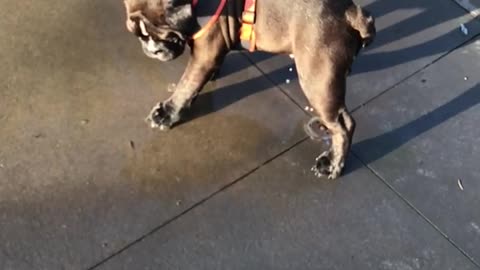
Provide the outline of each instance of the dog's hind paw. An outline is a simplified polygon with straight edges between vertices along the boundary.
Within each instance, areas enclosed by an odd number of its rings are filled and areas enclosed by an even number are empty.
[[[316,163],[312,168],[311,170],[313,171],[314,175],[320,178],[320,177],[327,176],[328,179],[333,180],[339,177],[341,174],[343,168],[343,164],[336,165],[332,164],[331,152],[329,151],[325,151],[316,158]]]
[[[174,123],[175,123],[180,119],[179,114],[174,108],[174,107],[168,103],[158,103],[152,110],[149,115],[145,120],[149,124],[151,128],[163,130],[167,130],[172,127]]]
[[[339,165],[340,166],[331,166],[331,171],[329,175],[328,174],[328,179],[333,180],[337,179],[341,174],[343,169],[343,166]]]

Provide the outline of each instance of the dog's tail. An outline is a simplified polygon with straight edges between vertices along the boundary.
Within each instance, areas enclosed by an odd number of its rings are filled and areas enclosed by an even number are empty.
[[[360,6],[354,4],[346,10],[346,19],[353,29],[357,30],[363,41],[364,48],[372,43],[374,39],[376,34],[375,21],[373,17],[369,12],[361,8]]]

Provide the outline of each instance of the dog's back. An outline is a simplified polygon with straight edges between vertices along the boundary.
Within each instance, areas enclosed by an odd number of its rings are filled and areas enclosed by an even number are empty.
[[[300,1],[282,0],[262,0],[257,2],[257,19],[256,28],[262,33],[258,37],[257,41],[260,48],[275,52],[284,52],[294,47],[294,43],[304,43],[309,42],[309,39],[314,40],[320,45],[331,43],[347,43],[346,46],[351,47],[356,51],[372,42],[376,34],[374,18],[368,12],[357,5],[351,0],[304,0]],[[352,32],[358,33],[358,42],[360,46],[350,44]]]

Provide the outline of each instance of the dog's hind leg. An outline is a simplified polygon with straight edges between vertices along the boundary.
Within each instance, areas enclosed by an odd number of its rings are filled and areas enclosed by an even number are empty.
[[[332,141],[331,148],[327,151],[323,153],[317,158],[316,163],[312,169],[317,176],[325,175],[330,179],[334,179],[340,176],[344,167],[345,161],[351,145],[352,138],[355,128],[355,121],[347,110],[345,105],[346,73],[348,72],[349,60],[344,63],[332,62],[328,57],[319,55],[318,57],[307,56],[302,53],[295,56],[296,60],[300,84],[311,105],[314,109],[320,122],[328,131],[331,136]]]
[[[351,143],[352,136],[355,128],[355,122],[349,113],[343,107],[335,113],[326,118],[331,119],[335,118],[335,120],[323,120],[325,126],[331,134],[332,138],[332,142],[331,149],[323,153],[317,157],[313,170],[318,176],[327,175],[329,179],[335,179],[342,173]]]

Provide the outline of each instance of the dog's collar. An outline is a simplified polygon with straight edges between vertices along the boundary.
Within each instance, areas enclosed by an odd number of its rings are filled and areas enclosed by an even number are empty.
[[[245,48],[249,47],[249,52],[253,52],[256,48],[255,44],[256,38],[254,28],[256,13],[256,0],[245,0],[244,9],[242,13],[242,23],[239,35],[243,46],[243,43],[249,43],[249,46],[244,46]],[[226,4],[226,0],[221,0],[213,16],[209,20],[206,25],[202,27],[199,31],[194,34],[191,39],[195,40],[203,36],[207,32],[209,31],[212,26],[216,23],[220,16]],[[192,8],[195,8],[198,4],[200,0],[192,0]]]

